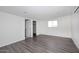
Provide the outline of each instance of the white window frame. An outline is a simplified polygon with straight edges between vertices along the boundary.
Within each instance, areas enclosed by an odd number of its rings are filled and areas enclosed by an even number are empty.
[[[57,27],[58,25],[58,21],[56,20],[52,21],[48,21],[48,27]]]

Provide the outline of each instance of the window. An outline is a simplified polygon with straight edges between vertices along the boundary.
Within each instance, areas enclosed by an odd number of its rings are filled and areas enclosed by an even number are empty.
[[[55,21],[48,21],[48,27],[57,27],[58,25],[57,20]]]

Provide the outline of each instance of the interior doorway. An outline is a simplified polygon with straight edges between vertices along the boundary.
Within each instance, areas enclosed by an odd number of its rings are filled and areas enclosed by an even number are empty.
[[[33,21],[33,37],[36,37],[36,21]]]
[[[31,21],[29,19],[25,19],[25,39],[29,37],[31,37]]]

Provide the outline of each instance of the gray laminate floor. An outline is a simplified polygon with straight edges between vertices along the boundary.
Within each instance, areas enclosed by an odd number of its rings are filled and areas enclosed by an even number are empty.
[[[18,42],[15,43],[10,45],[5,46],[0,48],[0,53],[78,53],[79,51],[74,44],[72,40],[72,39],[60,37],[54,36],[44,35],[40,35],[35,38],[29,38],[25,40]]]

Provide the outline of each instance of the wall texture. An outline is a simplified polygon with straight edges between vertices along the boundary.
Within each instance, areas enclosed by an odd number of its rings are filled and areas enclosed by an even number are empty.
[[[24,40],[24,29],[25,31],[24,24],[25,26],[24,18],[14,15],[8,14],[9,13],[0,12],[0,47],[3,46],[16,42],[22,40]]]
[[[72,19],[71,17],[72,21],[72,38],[77,47],[79,48],[79,14],[76,14],[72,15]]]
[[[54,27],[50,28],[48,26],[48,20],[38,20],[37,23],[37,33],[38,35],[41,34],[51,35],[56,36],[66,37],[71,38],[72,37],[71,32],[71,16],[64,16],[66,17],[61,17],[53,20],[57,20],[58,22],[58,27]],[[52,19],[51,21],[53,21]]]

